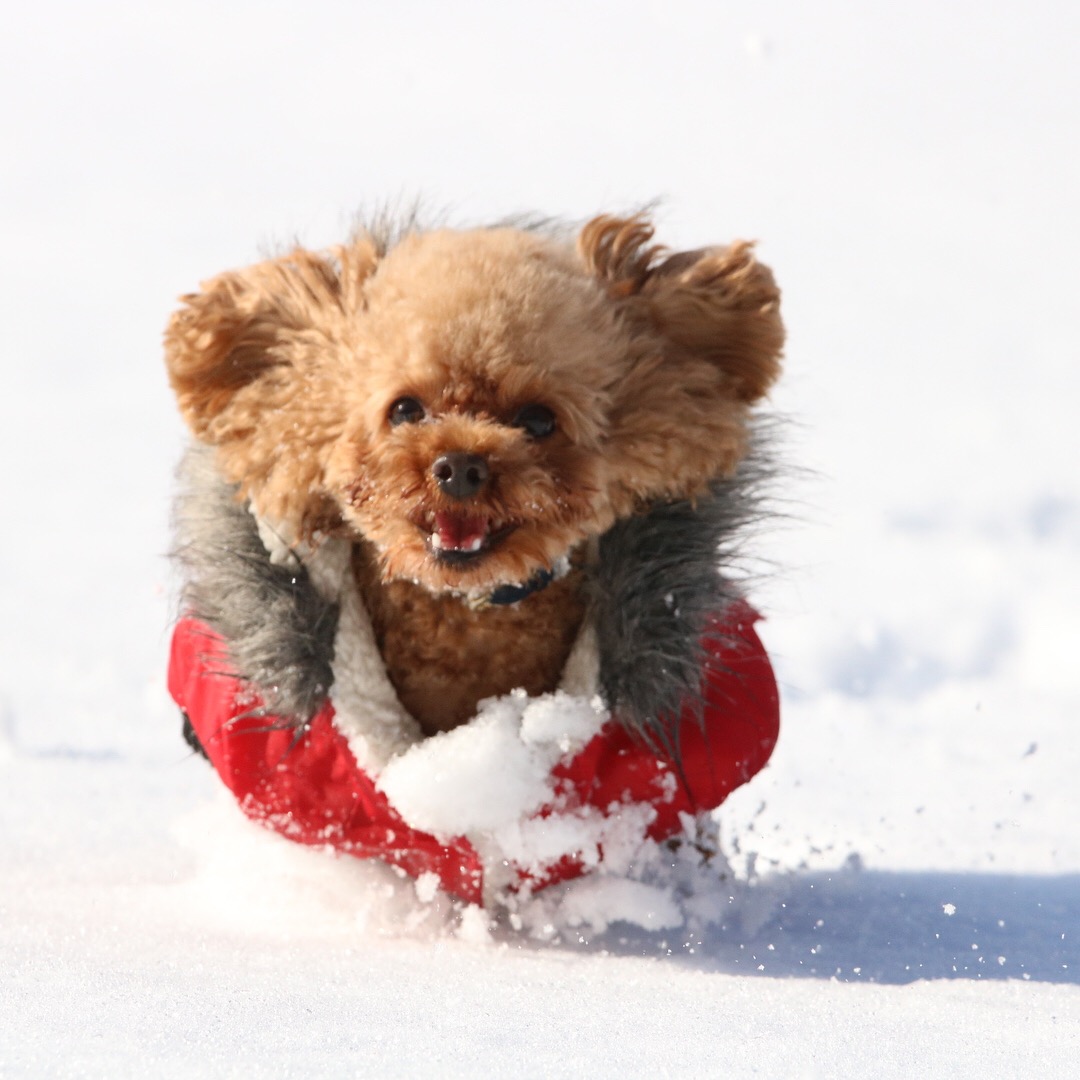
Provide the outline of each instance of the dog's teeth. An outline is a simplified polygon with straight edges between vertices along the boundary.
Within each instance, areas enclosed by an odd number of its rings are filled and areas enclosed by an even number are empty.
[[[483,537],[478,536],[470,540],[464,550],[470,553],[476,552],[480,550],[483,544]]]
[[[432,548],[435,550],[440,550],[443,546],[441,536],[438,531],[434,531],[431,535],[430,539]]]

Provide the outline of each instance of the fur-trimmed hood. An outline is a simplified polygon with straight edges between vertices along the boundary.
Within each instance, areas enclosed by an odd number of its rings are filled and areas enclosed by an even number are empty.
[[[176,553],[184,574],[183,607],[222,636],[236,671],[259,692],[268,713],[301,727],[330,695],[349,694],[342,677],[377,706],[379,727],[400,729],[406,745],[420,738],[418,725],[402,708],[379,662],[369,621],[350,576],[347,544],[331,539],[315,550],[290,547],[267,522],[259,522],[217,470],[211,449],[193,444],[182,461],[175,517]],[[719,568],[735,558],[743,533],[756,519],[767,467],[752,453],[732,479],[715,481],[707,497],[658,505],[649,512],[619,522],[599,539],[587,570],[588,611],[585,628],[569,660],[564,683],[581,692],[598,691],[610,712],[627,730],[659,746],[674,748],[672,722],[686,703],[698,699],[708,629],[742,596]]]

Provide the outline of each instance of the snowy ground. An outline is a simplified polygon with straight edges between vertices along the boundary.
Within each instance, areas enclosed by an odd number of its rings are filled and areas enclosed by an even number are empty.
[[[1075,723],[1080,706],[1080,487],[1075,420],[1078,398],[1080,8],[1066,4],[559,4],[525,10],[509,4],[278,5],[188,2],[23,5],[0,39],[3,376],[0,423],[5,514],[0,556],[0,1076],[162,1076],[402,1075],[1073,1076],[1080,1051],[1080,844]],[[294,235],[313,246],[339,240],[360,205],[419,190],[466,222],[527,208],[576,217],[662,198],[662,236],[677,246],[751,235],[785,287],[789,372],[774,405],[789,417],[790,523],[763,542],[778,570],[756,594],[785,693],[785,727],[772,766],[720,812],[729,873],[707,897],[719,921],[664,930],[561,924],[543,941],[426,903],[387,871],[295,849],[247,826],[182,743],[163,680],[171,605],[167,522],[172,466],[183,440],[161,372],[159,334],[177,293]]]

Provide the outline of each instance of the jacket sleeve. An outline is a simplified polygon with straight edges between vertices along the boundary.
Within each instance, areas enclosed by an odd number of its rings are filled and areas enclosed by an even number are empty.
[[[300,728],[264,713],[258,694],[233,671],[221,639],[204,624],[191,617],[181,619],[174,632],[169,667],[169,689],[214,768],[248,817],[296,842],[327,847],[360,857],[376,857],[400,867],[415,878],[428,871],[436,874],[446,890],[471,902],[481,901],[481,863],[475,851],[463,838],[443,841],[407,826],[355,760],[346,740],[333,724],[334,711],[329,699],[309,723]]]
[[[573,760],[558,767],[558,775],[582,803],[606,810],[619,802],[651,802],[657,813],[648,833],[654,840],[670,836],[680,828],[679,813],[708,811],[720,805],[729,793],[752,778],[767,762],[776,743],[779,729],[779,696],[770,661],[753,625],[759,617],[746,603],[740,603],[708,627],[702,641],[705,658],[700,703],[686,703],[674,731],[674,755],[637,740],[616,723],[610,723]]]

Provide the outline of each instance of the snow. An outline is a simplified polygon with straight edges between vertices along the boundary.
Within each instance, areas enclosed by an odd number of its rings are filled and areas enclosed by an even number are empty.
[[[1077,393],[1079,11],[1068,4],[708,4],[444,5],[152,5],[51,1],[18,9],[0,40],[2,318],[5,391],[0,397],[4,519],[0,543],[0,1076],[175,1076],[408,1075],[1073,1076],[1080,1046],[1080,835],[1074,728],[1080,699],[1080,486],[1075,425]],[[184,438],[161,370],[159,334],[179,292],[295,236],[316,247],[341,239],[358,207],[416,191],[468,222],[528,209],[575,217],[661,198],[661,239],[680,246],[747,235],[778,274],[790,333],[787,373],[773,406],[788,417],[783,526],[762,538],[761,628],[783,684],[784,728],[772,765],[719,813],[720,852],[701,868],[690,845],[625,877],[585,877],[497,923],[385,868],[290,845],[248,824],[183,743],[163,683],[174,585],[166,558],[172,471]]]
[[[449,838],[478,830],[497,830],[533,813],[555,797],[550,770],[563,756],[581,749],[590,737],[598,733],[608,715],[601,702],[592,703],[563,692],[530,699],[522,690],[481,702],[476,718],[467,725],[422,741],[391,760],[380,775],[378,784],[398,812],[415,828]]]

